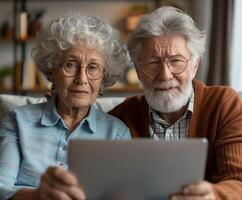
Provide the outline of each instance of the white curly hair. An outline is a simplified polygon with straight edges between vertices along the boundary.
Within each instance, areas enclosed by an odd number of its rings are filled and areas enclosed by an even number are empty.
[[[35,45],[32,51],[32,57],[38,69],[45,75],[47,75],[49,71],[60,66],[61,59],[63,51],[76,45],[85,43],[86,47],[88,48],[97,50],[104,55],[106,60],[105,71],[103,82],[103,86],[109,86],[115,83],[122,75],[126,67],[130,63],[130,58],[127,50],[125,46],[121,41],[119,32],[111,26],[103,19],[97,16],[85,16],[78,12],[72,12],[49,23],[47,27],[38,33]]]

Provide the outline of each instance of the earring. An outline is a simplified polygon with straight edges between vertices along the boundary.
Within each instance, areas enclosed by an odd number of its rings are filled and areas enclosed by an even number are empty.
[[[103,96],[103,89],[101,88],[99,92],[99,95],[102,96]]]
[[[99,95],[102,96],[103,96],[103,85],[102,83],[99,91]]]
[[[51,88],[51,92],[53,95],[56,91],[56,87],[54,83],[52,83]]]

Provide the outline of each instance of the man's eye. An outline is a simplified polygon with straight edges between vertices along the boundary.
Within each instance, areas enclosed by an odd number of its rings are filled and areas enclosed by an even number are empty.
[[[185,63],[186,61],[182,59],[171,59],[170,62],[173,63]]]

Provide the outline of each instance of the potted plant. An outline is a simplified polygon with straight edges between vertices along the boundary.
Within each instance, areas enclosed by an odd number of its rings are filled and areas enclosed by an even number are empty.
[[[13,74],[13,68],[9,66],[4,66],[0,68],[0,88],[5,89],[10,89],[12,88],[12,84],[13,80],[12,82]]]

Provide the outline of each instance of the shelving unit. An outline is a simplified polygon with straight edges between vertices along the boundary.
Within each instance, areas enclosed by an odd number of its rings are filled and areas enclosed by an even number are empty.
[[[8,38],[0,38],[0,43],[11,42],[13,43],[13,64],[14,68],[13,81],[13,86],[12,91],[5,90],[0,88],[0,91],[6,93],[22,94],[39,93],[44,93],[48,91],[48,87],[42,87],[38,84],[33,88],[23,88],[23,81],[24,72],[24,68],[26,67],[27,57],[26,53],[27,51],[27,44],[31,43],[35,39],[32,37],[28,37],[28,35],[22,37],[19,35],[19,31],[20,25],[18,21],[21,13],[27,12],[27,4],[31,2],[35,2],[39,0],[12,0],[13,8],[13,36]],[[122,88],[116,87],[112,87],[105,92],[110,94],[125,93],[138,93],[143,92],[141,88],[134,85],[130,85],[126,84]],[[155,7],[159,6],[160,0],[153,0],[154,5]],[[62,0],[53,0],[51,2],[59,2]],[[46,3],[50,3],[50,1],[42,1]],[[104,2],[106,0],[101,0]]]

